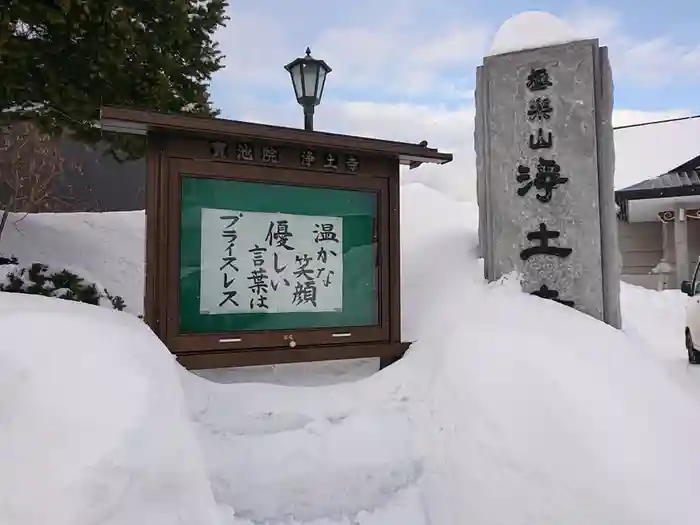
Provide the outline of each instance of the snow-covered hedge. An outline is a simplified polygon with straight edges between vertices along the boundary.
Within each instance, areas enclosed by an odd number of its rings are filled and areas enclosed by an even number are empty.
[[[107,290],[94,283],[87,280],[75,273],[65,269],[55,270],[42,263],[33,263],[29,265],[20,265],[14,256],[6,257],[0,255],[0,275],[5,274],[0,280],[0,291],[38,295],[65,299],[124,311],[126,305],[122,297],[110,294]]]

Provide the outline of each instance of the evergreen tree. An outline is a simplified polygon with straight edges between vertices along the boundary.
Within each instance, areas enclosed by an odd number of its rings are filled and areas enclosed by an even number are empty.
[[[94,142],[100,139],[100,131],[93,126],[102,105],[129,106],[165,112],[187,111],[208,115],[218,114],[211,105],[207,88],[211,75],[222,67],[222,56],[212,38],[214,31],[225,23],[228,0],[4,0],[0,15],[0,125],[19,118],[31,118],[43,133],[58,134],[69,130],[80,140]]]

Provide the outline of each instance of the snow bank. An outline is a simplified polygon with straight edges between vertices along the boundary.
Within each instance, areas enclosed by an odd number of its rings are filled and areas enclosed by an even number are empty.
[[[53,268],[64,268],[72,271],[90,281],[98,283],[112,293],[122,296],[126,303],[126,312],[142,313],[143,303],[145,243],[145,215],[143,211],[138,212],[84,213],[12,215],[0,239],[0,254],[15,255],[22,265],[38,262],[49,265]]]
[[[127,525],[216,524],[218,516],[184,406],[177,368],[170,354],[139,320],[130,315],[69,301],[0,292],[0,419],[0,523],[11,525],[85,525],[92,524]]]
[[[232,384],[217,384],[177,368],[160,343],[139,322],[125,314],[54,300],[0,294],[0,326],[8,335],[0,346],[0,421],[10,432],[0,433],[0,490],[7,495],[0,508],[0,523],[85,525],[97,522],[118,525],[141,523],[308,525],[449,524],[491,525],[594,524],[696,525],[695,487],[700,486],[700,454],[694,452],[700,439],[700,368],[687,368],[679,325],[685,298],[677,292],[660,293],[623,285],[624,331],[618,331],[563,306],[521,293],[516,282],[484,283],[475,250],[477,208],[415,183],[402,188],[404,337],[416,342],[403,360],[373,376],[340,384],[300,387],[243,382],[245,372],[239,370]],[[143,251],[132,241],[142,235],[139,214],[106,216],[61,217],[62,241],[44,239],[46,263],[57,264],[51,253],[94,270],[98,281],[121,294],[118,279],[131,288]],[[76,247],[84,228],[104,233],[98,257],[109,263],[101,270],[86,252],[84,261],[62,251],[61,245]],[[33,256],[26,229],[18,255]],[[123,259],[106,258],[107,253],[120,253]],[[258,370],[248,377],[263,380]]]
[[[494,55],[566,43],[581,39],[574,29],[557,17],[549,13],[541,11],[527,11],[510,18],[503,23],[495,35],[489,55]]]
[[[700,457],[692,452],[700,434],[696,390],[700,377],[682,363],[683,349],[664,337],[676,329],[655,316],[677,314],[678,297],[625,287],[632,303],[649,294],[625,325],[629,332],[620,332],[567,308],[521,293],[516,282],[485,285],[475,251],[474,206],[459,203],[416,183],[403,189],[404,322],[406,337],[417,341],[403,361],[363,381],[308,389],[254,384],[216,385],[187,375],[185,387],[217,501],[235,508],[240,515],[256,523],[373,524],[377,523],[430,524],[523,525],[568,523],[690,525],[695,523],[694,488],[700,481]],[[671,368],[656,361],[661,351],[679,355]],[[677,373],[684,373],[685,383],[678,382]],[[243,476],[245,486],[234,483]]]
[[[686,363],[687,359],[684,336],[685,330],[685,309],[688,297],[677,290],[666,290],[661,292],[623,283],[623,292],[621,296],[621,307],[624,313],[623,330],[631,337],[638,341],[659,360],[671,360]]]
[[[700,435],[698,404],[656,361],[656,355],[644,341],[615,330],[563,306],[520,293],[517,283],[507,281],[489,286],[479,281],[480,268],[472,252],[476,241],[473,229],[455,220],[474,211],[453,205],[447,198],[413,187],[403,193],[410,213],[403,215],[405,228],[413,232],[405,247],[407,282],[423,279],[404,295],[408,325],[419,342],[401,366],[424,372],[431,369],[433,386],[425,404],[418,404],[420,428],[435,430],[421,433],[419,449],[427,451],[423,487],[432,523],[513,524],[558,523],[622,523],[689,524],[697,522],[693,493],[700,480],[700,455],[693,452]],[[653,318],[662,309],[656,304],[644,313],[647,332],[667,333],[663,318]],[[435,254],[440,254],[443,269],[434,272]],[[690,379],[697,385],[700,376],[695,372]],[[682,313],[672,306],[669,316]],[[674,350],[683,357],[682,346]]]

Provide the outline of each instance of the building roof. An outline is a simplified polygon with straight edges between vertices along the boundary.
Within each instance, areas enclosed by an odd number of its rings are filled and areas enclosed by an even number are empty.
[[[700,155],[699,155],[673,169],[669,170],[669,172],[677,172],[692,171],[698,169],[700,166]]]
[[[673,197],[700,194],[700,177],[697,171],[693,170],[688,171],[679,171],[663,174],[617,191],[616,194],[625,199],[640,199]]]

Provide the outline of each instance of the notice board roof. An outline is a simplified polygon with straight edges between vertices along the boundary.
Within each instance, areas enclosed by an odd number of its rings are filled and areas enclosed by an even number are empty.
[[[276,142],[305,145],[311,147],[336,148],[397,158],[401,164],[428,163],[444,164],[453,160],[453,154],[443,153],[423,145],[315,131],[307,131],[300,129],[184,114],[170,114],[127,108],[107,106],[101,109],[100,125],[104,131],[142,135],[161,132],[189,134],[197,133],[211,136],[259,139]]]

